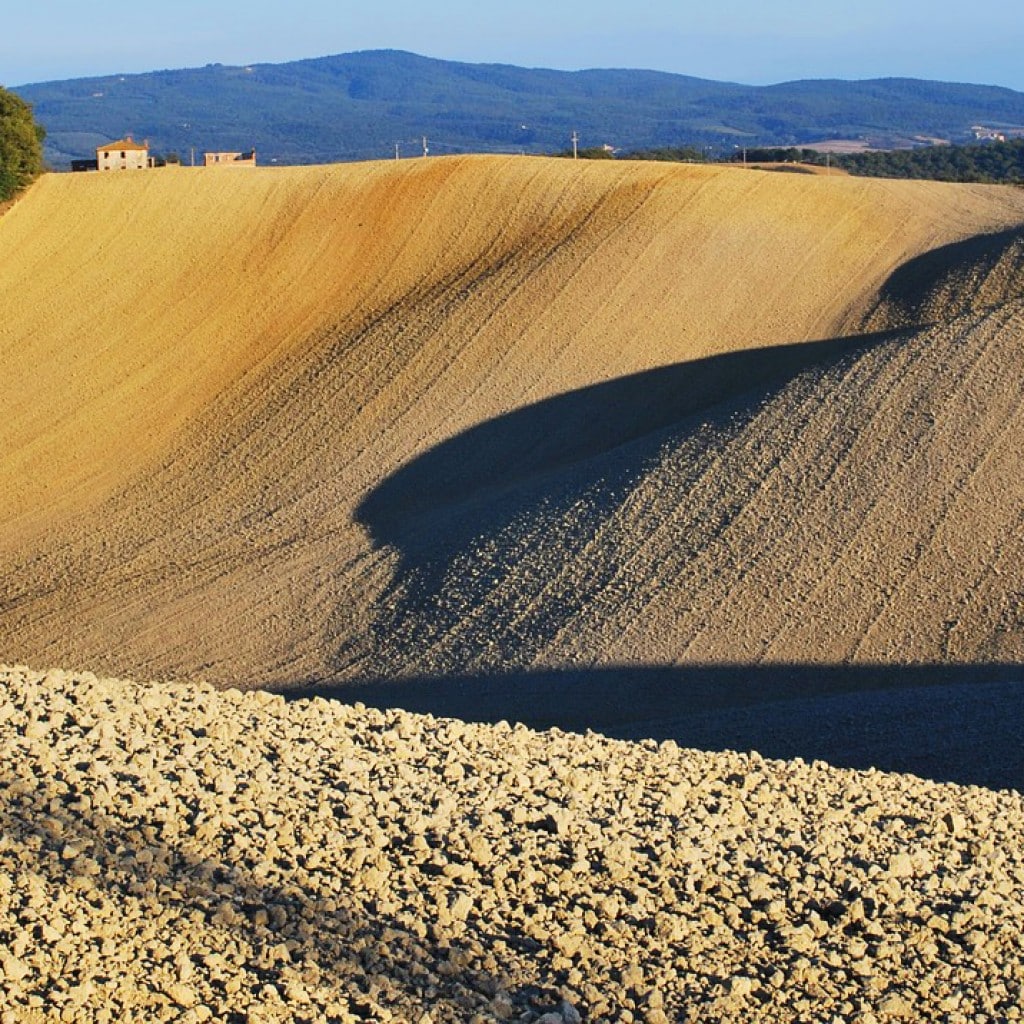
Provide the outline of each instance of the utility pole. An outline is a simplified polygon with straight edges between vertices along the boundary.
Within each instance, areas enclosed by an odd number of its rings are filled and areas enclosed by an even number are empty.
[[[573,158],[574,160],[578,159],[578,132],[574,130],[571,138],[573,146]]]
[[[426,136],[423,136],[422,138],[423,156],[426,157],[429,151],[428,148],[428,141]]]

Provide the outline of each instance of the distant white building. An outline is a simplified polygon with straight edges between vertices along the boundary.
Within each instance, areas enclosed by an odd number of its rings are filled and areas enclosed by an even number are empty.
[[[150,166],[148,142],[140,143],[134,142],[130,134],[123,139],[97,147],[97,167],[99,171],[145,169]]]
[[[256,167],[256,151],[253,149],[247,152],[205,152],[204,157],[204,166]]]
[[[995,129],[990,129],[983,126],[972,126],[972,131],[975,139],[980,142],[1006,142],[1006,136],[1003,132]]]

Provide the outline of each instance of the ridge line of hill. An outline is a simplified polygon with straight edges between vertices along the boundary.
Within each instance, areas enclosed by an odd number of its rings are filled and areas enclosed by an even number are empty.
[[[734,146],[793,146],[829,139],[866,139],[880,146],[909,146],[924,138],[965,141],[975,126],[1024,129],[1024,94],[1005,88],[893,78],[858,81],[820,80],[749,86],[644,70],[600,69],[572,72],[443,61],[400,51],[363,51],[279,64],[221,65],[23,85],[14,90],[33,105],[48,134],[46,156],[55,167],[94,155],[94,147],[133,132],[163,154],[174,153],[187,164],[191,150],[257,150],[261,160],[290,164],[385,158],[399,146],[402,155],[419,154],[424,135],[435,153],[483,152],[550,153],[565,150],[575,130],[585,145],[634,150],[687,144],[731,154]]]

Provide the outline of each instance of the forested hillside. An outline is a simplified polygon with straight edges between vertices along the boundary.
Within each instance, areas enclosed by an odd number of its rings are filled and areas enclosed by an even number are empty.
[[[844,156],[839,159],[839,164],[853,174],[880,177],[893,177],[936,180],[954,182],[1017,183],[1024,182],[1024,138],[984,145],[928,147],[906,151],[873,152]]]
[[[858,176],[916,179],[968,183],[1024,183],[1024,137],[1005,141],[973,145],[928,146],[909,149],[828,155],[812,148],[752,148],[734,157],[734,161],[745,160],[750,163],[801,164],[824,167],[827,163]],[[694,159],[694,152],[685,150],[659,150],[629,154],[634,158],[688,161]]]
[[[966,142],[971,125],[1024,125],[1024,93],[993,87],[893,79],[859,82],[811,81],[756,87],[651,71],[614,69],[571,72],[440,61],[400,51],[366,51],[288,63],[207,67],[24,85],[17,92],[32,103],[49,134],[47,157],[56,166],[66,166],[72,158],[93,156],[94,146],[129,133],[148,139],[156,152],[190,158],[192,151],[257,148],[261,162],[306,164],[390,157],[421,154],[425,143],[433,156],[460,152],[553,153],[565,148],[575,130],[582,146],[610,145],[623,150],[692,144],[721,158],[738,146],[803,145],[827,138],[866,138],[875,145],[908,145],[916,135]]]

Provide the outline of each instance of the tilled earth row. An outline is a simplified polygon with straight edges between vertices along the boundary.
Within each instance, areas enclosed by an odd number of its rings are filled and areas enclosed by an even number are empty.
[[[324,701],[287,701],[261,692],[217,691],[204,684],[145,684],[12,666],[0,675],[0,1023],[43,1021],[362,1021],[619,1021],[1011,1021],[1021,1019],[1024,992],[1024,813],[1020,794],[729,753],[714,753],[499,724],[486,726]]]

